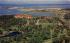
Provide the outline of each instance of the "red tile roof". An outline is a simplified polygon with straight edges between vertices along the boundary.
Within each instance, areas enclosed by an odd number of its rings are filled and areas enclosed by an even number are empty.
[[[17,14],[16,13],[15,18],[22,18],[31,19],[33,17],[31,15],[25,14]]]

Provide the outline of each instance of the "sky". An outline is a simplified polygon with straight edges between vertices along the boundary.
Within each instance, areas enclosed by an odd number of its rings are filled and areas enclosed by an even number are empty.
[[[12,4],[70,4],[70,0],[0,0],[0,4],[3,3],[4,3],[7,4],[5,3]]]

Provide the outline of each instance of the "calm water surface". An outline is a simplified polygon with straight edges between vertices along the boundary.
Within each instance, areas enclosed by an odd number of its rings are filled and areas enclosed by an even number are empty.
[[[15,9],[0,9],[0,15],[13,14],[11,15],[20,14],[29,14],[35,16],[54,16],[54,14],[53,13],[45,12],[32,12],[26,11],[22,11]]]

